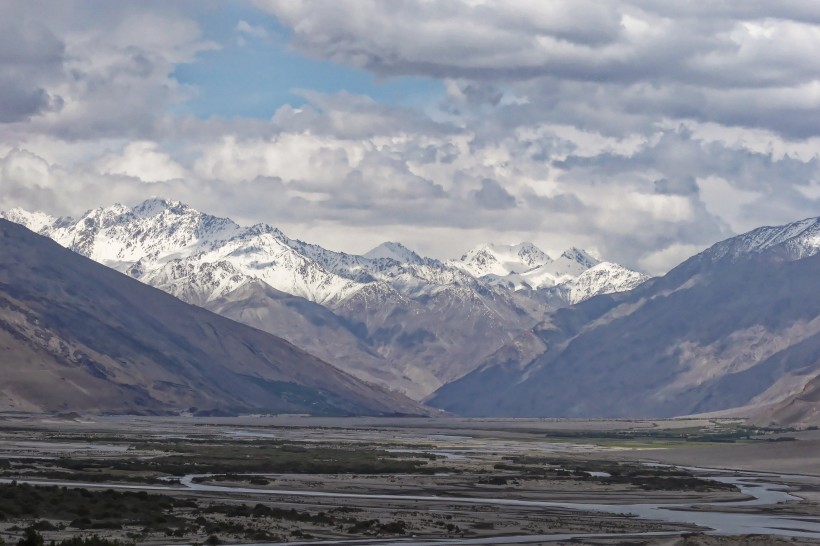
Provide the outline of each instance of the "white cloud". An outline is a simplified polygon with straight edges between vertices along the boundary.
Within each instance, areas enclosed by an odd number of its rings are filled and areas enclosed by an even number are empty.
[[[642,258],[639,262],[640,267],[649,273],[655,275],[662,274],[695,254],[705,249],[708,245],[701,245],[679,244],[676,243],[651,253]]]
[[[418,75],[444,79],[452,101],[463,104],[478,96],[483,103],[506,104],[493,84],[503,84],[533,105],[527,112],[540,111],[545,118],[562,112],[587,126],[602,121],[606,109],[655,120],[662,117],[716,120],[725,125],[768,128],[780,134],[802,137],[818,133],[820,97],[815,89],[820,85],[820,58],[814,53],[820,46],[817,10],[802,4],[803,10],[777,6],[722,4],[719,10],[704,3],[687,9],[672,9],[666,1],[625,0],[607,3],[566,0],[554,2],[412,1],[399,3],[340,0],[332,3],[307,0],[259,0],[257,4],[293,29],[293,46],[309,55],[366,69],[383,76]],[[596,105],[597,116],[581,120],[584,105]]]
[[[735,232],[744,232],[760,226],[756,221],[744,214],[743,208],[761,197],[760,193],[735,188],[723,178],[718,176],[709,176],[698,180],[699,189],[706,207],[711,213],[727,222]]]
[[[174,111],[191,93],[173,77],[177,67],[216,47],[194,19],[200,3],[164,4],[58,3],[45,10],[31,2],[12,1],[0,6],[0,81],[23,82],[15,87],[0,85],[0,208],[18,205],[64,215],[115,202],[133,203],[154,195],[183,200],[196,207],[248,223],[264,221],[284,228],[290,235],[358,252],[387,239],[397,239],[438,257],[451,257],[482,241],[532,241],[554,252],[571,245],[599,248],[604,257],[659,273],[696,250],[743,229],[815,215],[820,205],[820,59],[820,9],[813,4],[745,2],[710,5],[680,1],[560,2],[487,1],[321,2],[289,0],[256,3],[289,29],[293,51],[366,70],[379,79],[413,74],[442,81],[442,92],[419,108],[401,107],[363,95],[302,89],[300,106],[282,105],[271,119],[182,117]],[[271,21],[262,14],[243,13],[226,40],[267,40]]]
[[[266,39],[269,35],[266,29],[260,25],[253,25],[244,20],[240,20],[235,27],[237,33],[258,39]]]
[[[119,9],[69,2],[59,5],[12,1],[0,8],[0,25],[20,26],[18,22],[36,19],[36,23],[23,24],[23,31],[32,51],[44,51],[34,58],[18,45],[14,47],[41,68],[37,74],[21,70],[14,59],[7,67],[19,79],[36,82],[41,104],[20,103],[20,108],[29,108],[28,115],[18,121],[7,135],[43,134],[69,140],[80,140],[100,138],[145,137],[165,130],[171,106],[186,98],[186,90],[171,75],[177,64],[193,61],[198,53],[217,47],[215,43],[205,40],[197,23],[172,11],[152,10],[148,7],[123,6]],[[0,82],[6,63],[0,58]],[[9,100],[4,89],[1,105]],[[0,27],[0,36],[10,35]]]
[[[135,177],[150,182],[165,181],[184,178],[187,172],[181,165],[172,159],[170,155],[160,150],[157,143],[148,141],[132,141],[124,148],[121,153],[108,155],[97,161],[95,166],[104,174],[117,174]]]

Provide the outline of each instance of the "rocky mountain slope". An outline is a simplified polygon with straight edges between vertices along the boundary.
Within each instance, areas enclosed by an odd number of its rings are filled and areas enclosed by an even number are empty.
[[[0,375],[0,408],[32,411],[88,411],[142,413],[196,411],[209,413],[284,412],[342,415],[376,415],[425,412],[417,404],[404,397],[364,383],[279,338],[183,302],[163,292],[100,265],[14,223],[0,219]],[[95,241],[77,239],[76,245],[88,245],[89,252],[108,252],[113,256],[128,249],[115,251],[95,245]],[[135,237],[134,245],[147,243]]]
[[[804,427],[820,425],[820,377],[815,377],[800,391],[785,399],[762,409],[752,415],[752,422],[764,426],[773,426]]]
[[[796,415],[817,415],[815,403],[820,372],[820,235],[820,219],[810,219],[783,226],[762,228],[717,244],[659,278],[650,280],[630,292],[599,296],[550,314],[545,321],[499,350],[472,373],[439,389],[429,401],[433,405],[464,415],[487,416],[615,417],[670,416],[715,411],[733,407],[768,408],[771,419],[794,419]]]
[[[448,381],[468,373],[487,356],[541,319],[545,310],[607,292],[631,288],[647,277],[614,264],[601,263],[582,250],[570,249],[555,261],[528,242],[511,248],[490,244],[449,263],[425,258],[398,243],[385,243],[362,256],[336,252],[288,237],[278,229],[262,224],[244,228],[228,219],[207,215],[178,202],[153,199],[131,208],[120,205],[92,210],[79,219],[60,218],[14,209],[0,215],[51,238],[67,248],[190,302],[285,338],[359,378],[399,390],[419,400]]]

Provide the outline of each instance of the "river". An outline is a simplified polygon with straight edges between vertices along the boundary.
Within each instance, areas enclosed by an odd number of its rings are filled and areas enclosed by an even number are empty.
[[[631,514],[641,519],[698,526],[710,533],[725,535],[764,534],[791,537],[820,538],[820,517],[783,516],[727,511],[725,509],[772,505],[801,499],[786,492],[784,486],[769,481],[776,475],[747,472],[736,472],[729,475],[710,475],[709,479],[737,486],[750,499],[717,503],[721,509],[709,510],[702,503],[682,504],[609,504],[554,502],[486,497],[461,497],[346,493],[246,488],[193,483],[194,475],[184,477],[180,484],[190,489],[209,492],[266,494],[276,496],[321,497],[430,502],[445,502],[464,505],[471,504],[554,508],[613,514]],[[600,538],[612,536],[608,534],[573,534],[569,535],[538,535],[499,537],[488,539],[450,539],[411,543],[416,544],[521,544],[565,540],[576,538]],[[686,469],[702,473],[715,473],[713,469],[690,467]],[[324,541],[328,544],[345,544],[362,543],[362,541]],[[393,539],[388,541],[370,541],[367,543],[407,543],[407,541]],[[653,533],[665,536],[670,533]]]
[[[180,479],[180,486],[159,486],[16,480],[21,483],[93,488],[106,488],[169,491],[189,490],[225,494],[250,494],[275,496],[316,497],[428,502],[472,505],[538,507],[624,515],[630,514],[641,519],[701,527],[707,533],[727,535],[762,534],[790,537],[820,538],[820,518],[815,517],[735,512],[730,509],[771,505],[800,499],[785,491],[785,487],[773,481],[778,475],[752,472],[740,472],[715,474],[717,470],[689,467],[699,474],[709,474],[709,479],[736,485],[749,499],[716,503],[711,511],[704,503],[678,504],[648,503],[631,503],[609,504],[558,502],[486,497],[457,497],[426,495],[363,494],[351,493],[235,487],[197,483],[193,479],[203,476],[191,474]],[[418,541],[418,539],[314,540],[302,544],[406,544],[423,545],[454,544],[462,545],[481,544],[521,544],[590,538],[603,538],[623,535],[576,533],[557,535],[528,535],[482,538],[453,538]],[[678,532],[657,532],[653,533],[640,533],[640,536],[664,536],[681,534]],[[1,484],[12,480],[0,480]]]

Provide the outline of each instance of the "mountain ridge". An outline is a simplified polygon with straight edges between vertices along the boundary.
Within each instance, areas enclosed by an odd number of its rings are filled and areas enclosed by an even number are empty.
[[[130,208],[120,204],[89,210],[77,220],[66,217],[56,218],[40,212],[30,212],[17,208],[0,212],[0,216],[22,224],[57,241],[64,246],[123,272],[140,262],[134,273],[161,266],[174,259],[210,262],[227,259],[247,275],[259,278],[279,290],[331,306],[370,282],[385,281],[402,275],[401,266],[431,267],[440,270],[456,268],[477,279],[488,274],[470,264],[471,256],[488,252],[498,255],[517,253],[516,257],[506,256],[508,267],[497,271],[505,275],[526,273],[549,263],[560,262],[566,272],[553,275],[567,281],[601,262],[585,251],[572,247],[554,260],[530,242],[513,245],[482,244],[457,260],[442,261],[422,257],[400,243],[386,242],[361,256],[327,250],[319,246],[288,237],[277,228],[262,223],[243,228],[231,220],[202,213],[179,201],[154,198]],[[302,270],[309,281],[264,274],[265,265],[277,265],[279,271],[289,268]],[[266,247],[257,257],[269,261],[251,260],[244,264],[238,257],[243,251],[236,242]],[[456,273],[450,272],[444,284],[455,284]],[[285,263],[271,264],[270,260],[278,256]],[[530,288],[548,286],[541,282]],[[215,254],[221,247],[222,256]],[[426,281],[433,280],[428,272]]]
[[[593,297],[571,307],[556,310],[532,330],[495,353],[471,373],[441,388],[427,400],[433,405],[462,415],[524,417],[665,417],[718,411],[735,407],[777,407],[820,381],[820,318],[820,292],[815,289],[820,268],[820,254],[815,236],[820,219],[810,219],[781,226],[762,228],[718,243],[671,270],[667,275],[647,281],[631,291]]]
[[[617,270],[581,277],[593,258],[584,252],[573,248],[554,261],[530,242],[513,246],[484,245],[498,253],[505,253],[514,271],[535,271],[549,280],[522,282],[517,272],[504,279],[471,274],[464,265],[423,257],[399,243],[383,243],[363,256],[334,251],[287,236],[275,227],[260,223],[245,228],[230,220],[197,211],[184,203],[156,198],[131,207],[116,205],[89,210],[77,220],[13,209],[1,215],[34,228],[72,250],[180,298],[289,339],[361,379],[401,390],[419,400],[446,382],[469,372],[474,365],[541,319],[545,309],[568,304],[601,292],[629,288],[646,278],[640,273]],[[313,322],[318,316],[308,305],[290,303],[286,307],[280,294],[252,287],[260,281],[274,290],[321,305],[336,317]],[[301,333],[263,309],[278,309],[306,329]],[[254,311],[243,313],[237,304],[252,301]],[[550,265],[565,270],[541,272],[537,268]]]
[[[362,382],[307,353],[284,340],[181,301],[168,294],[101,265],[15,223],[0,219],[0,344],[3,350],[2,369],[4,380],[0,388],[0,405],[43,411],[90,411],[140,413],[161,413],[185,411],[228,413],[256,412],[379,415],[401,413],[425,414],[425,410],[406,398]]]

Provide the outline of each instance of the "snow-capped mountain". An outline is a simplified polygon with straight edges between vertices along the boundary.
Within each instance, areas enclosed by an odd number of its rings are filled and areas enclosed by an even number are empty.
[[[572,304],[579,303],[597,295],[631,290],[646,281],[648,276],[611,262],[600,262],[583,272],[570,283],[568,301]]]
[[[489,275],[503,277],[512,274],[526,272],[551,261],[548,255],[529,242],[525,242],[517,245],[505,245],[489,244],[481,245],[471,250],[457,260],[452,260],[450,264],[463,270],[475,277],[483,277]]]
[[[647,276],[614,263],[601,261],[587,251],[573,247],[564,252],[555,260],[531,243],[523,243],[518,245],[480,245],[457,260],[451,260],[448,264],[465,271],[491,285],[517,291],[526,290],[543,291],[550,294],[550,300],[574,304],[599,294],[629,290],[646,280]],[[598,268],[588,275],[582,276],[592,268]]]
[[[360,284],[329,271],[321,264],[296,250],[301,242],[292,241],[277,229],[261,224],[244,228],[230,220],[201,213],[179,202],[151,199],[131,209],[121,205],[91,210],[77,220],[48,218],[43,215],[14,209],[6,213],[6,217],[56,241],[62,245],[96,261],[130,275],[173,293],[180,295],[180,283],[189,283],[185,291],[198,290],[187,300],[197,303],[207,302],[252,279],[259,279],[279,290],[321,303],[328,303],[343,298],[358,289]]]
[[[805,258],[820,253],[820,218],[810,218],[780,226],[769,226],[761,227],[739,236],[716,244],[703,253],[711,259],[720,259],[726,257],[734,258],[748,254],[760,253],[779,245],[795,259]]]
[[[0,406],[4,411],[162,414],[183,411],[226,414],[247,413],[303,413],[333,415],[363,415],[427,414],[426,410],[396,394],[365,384],[283,340],[179,300],[70,251],[14,223],[0,219]]]
[[[481,245],[460,258],[446,262],[423,257],[397,242],[385,242],[362,256],[331,251],[320,246],[289,238],[279,230],[265,224],[243,227],[228,219],[205,214],[179,202],[151,198],[131,209],[119,204],[89,211],[79,219],[55,218],[43,213],[13,209],[1,215],[53,239],[62,245],[101,263],[178,295],[187,294],[184,299],[200,304],[221,297],[252,279],[260,280],[278,290],[332,307],[373,282],[384,282],[403,295],[413,297],[433,294],[452,286],[477,288],[481,285],[516,289],[540,289],[562,285],[567,292],[572,292],[572,282],[600,261],[584,250],[571,248],[554,260],[530,242],[513,245]],[[575,298],[631,288],[643,276],[612,264],[621,274],[587,278]],[[602,285],[594,286],[599,277]]]
[[[663,277],[653,278],[632,290],[549,313],[539,325],[504,346],[472,372],[440,388],[427,402],[460,415],[524,417],[605,417],[674,416],[736,409],[764,423],[816,425],[820,409],[820,291],[816,290],[820,271],[820,217],[775,227],[760,228],[719,243],[678,265]],[[629,274],[602,262],[579,275],[576,288],[601,285],[600,278]]]
[[[207,262],[188,259],[184,260],[174,260],[154,269],[145,270],[140,260],[125,272],[129,275],[155,287],[159,287],[163,290],[186,302],[205,307],[210,302],[228,295],[254,280],[236,268],[231,262],[224,260],[213,262]]]
[[[532,327],[553,304],[564,305],[598,294],[632,287],[645,277],[610,263],[603,269],[596,258],[581,250],[572,248],[554,260],[529,242],[513,246],[485,245],[467,253],[462,259],[445,262],[423,257],[397,242],[384,243],[362,256],[333,251],[286,236],[278,229],[262,223],[244,228],[231,220],[206,214],[174,200],[152,199],[131,208],[119,204],[91,210],[78,219],[55,218],[42,213],[13,209],[0,215],[51,238],[63,246],[196,305],[202,306],[285,338],[361,378],[401,390],[419,399],[445,383],[470,371],[475,364],[522,331]],[[291,317],[287,323],[265,310],[267,306]],[[331,315],[324,315],[307,302],[323,305]],[[287,299],[283,294],[307,300]]]
[[[400,243],[396,242],[385,242],[374,248],[362,256],[371,260],[384,259],[390,259],[402,263],[410,263],[419,264],[425,261],[415,252],[406,247]]]
[[[535,289],[546,288],[571,283],[582,273],[600,262],[585,251],[576,248],[572,248],[562,253],[560,257],[519,275],[512,274],[509,279],[517,285]]]

